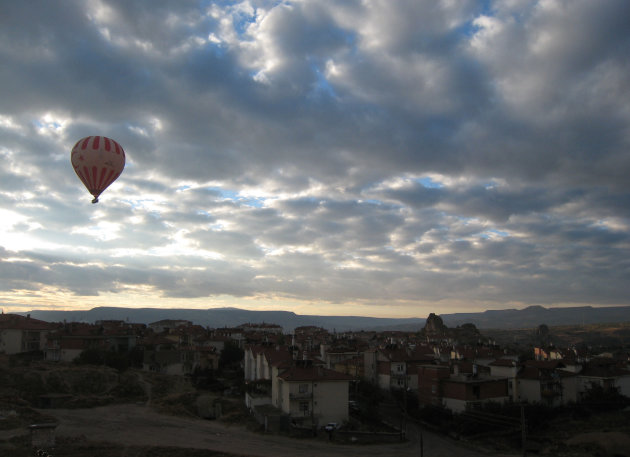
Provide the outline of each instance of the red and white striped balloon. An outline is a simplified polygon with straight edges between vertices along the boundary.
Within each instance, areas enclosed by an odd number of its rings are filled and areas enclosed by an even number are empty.
[[[71,163],[76,173],[87,189],[94,197],[91,203],[97,203],[99,195],[113,182],[114,182],[123,171],[125,164],[125,153],[122,147],[115,141],[109,138],[101,136],[88,136],[78,141],[73,148],[71,154]]]

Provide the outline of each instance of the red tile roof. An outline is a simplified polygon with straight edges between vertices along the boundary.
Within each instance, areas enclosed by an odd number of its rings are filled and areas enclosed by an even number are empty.
[[[54,325],[47,322],[19,315],[11,314],[0,314],[0,329],[34,330],[49,330],[55,328]]]

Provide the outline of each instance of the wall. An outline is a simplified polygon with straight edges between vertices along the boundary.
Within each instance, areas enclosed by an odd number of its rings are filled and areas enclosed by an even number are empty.
[[[623,395],[627,397],[630,397],[630,374],[626,375],[628,376],[620,376],[617,381],[617,385],[619,388],[619,392]]]
[[[348,420],[349,383],[346,381],[327,381],[325,382],[313,382],[313,388],[314,412],[319,419],[319,424],[322,425],[329,422],[335,422],[342,423]]]
[[[562,403],[567,404],[571,402],[577,402],[579,398],[579,385],[578,380],[576,376],[569,377],[565,377],[561,379],[562,387],[563,390],[562,395]]]
[[[490,366],[490,372],[491,376],[502,377],[508,378],[508,394],[513,401],[518,402],[518,398],[519,394],[517,378],[516,377],[518,370],[516,367]]]
[[[79,356],[83,350],[81,349],[61,349],[60,351],[59,360],[65,362],[72,362],[75,358]]]
[[[376,364],[376,352],[373,350],[368,350],[363,353],[364,361],[364,379],[372,383],[377,383]]]
[[[537,402],[541,402],[541,396],[540,381],[537,379],[526,379],[522,378],[518,380],[518,385],[519,401],[523,401],[531,403]]]
[[[464,400],[455,399],[451,398],[444,398],[443,401],[445,408],[453,412],[459,413],[465,411],[466,409],[467,402]]]
[[[5,329],[0,331],[0,353],[10,354],[14,354],[22,352],[22,331],[15,329]]]
[[[272,403],[271,397],[267,396],[261,396],[263,395],[256,396],[246,392],[245,397],[245,403],[248,409],[252,409],[258,406],[267,405],[271,405]]]
[[[257,379],[256,364],[256,358],[255,354],[253,354],[252,350],[248,348],[244,352],[244,378],[246,381],[253,380]]]
[[[448,366],[426,365],[421,365],[417,367],[418,377],[418,399],[421,404],[440,404],[442,394],[439,380],[450,377],[450,370]]]

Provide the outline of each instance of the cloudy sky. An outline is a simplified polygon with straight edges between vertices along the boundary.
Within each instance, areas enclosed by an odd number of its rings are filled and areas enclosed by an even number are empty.
[[[0,306],[7,312],[35,309],[85,309],[102,305],[154,307],[280,309],[306,314],[424,317],[430,312],[445,313],[530,306],[630,305],[630,3],[626,0],[420,0],[170,1],[83,0],[56,2],[1,2],[0,23]],[[99,134],[117,140],[127,152],[127,168],[94,205],[70,164],[70,149],[79,138]]]

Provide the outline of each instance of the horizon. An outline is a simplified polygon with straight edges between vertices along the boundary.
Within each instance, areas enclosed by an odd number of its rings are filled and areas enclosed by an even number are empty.
[[[440,313],[433,311],[428,313],[425,317],[419,316],[380,316],[358,315],[330,314],[312,314],[296,313],[295,311],[286,309],[271,309],[265,310],[253,309],[249,309],[233,306],[209,308],[191,308],[139,307],[111,306],[99,306],[90,308],[76,309],[32,309],[24,311],[17,311],[16,314],[28,314],[32,312],[88,312],[97,309],[150,310],[180,311],[201,311],[230,310],[254,312],[271,312],[290,313],[300,316],[327,317],[354,317],[380,319],[421,319],[426,320],[430,314],[434,314],[438,316],[446,315],[465,314],[481,314],[491,311],[523,311],[529,309],[560,310],[586,308],[590,309],[611,308],[622,308],[626,307],[630,308],[630,305],[618,305],[596,306],[588,305],[553,307],[546,307],[538,305],[530,305],[523,308],[511,308],[489,309],[478,311],[472,311],[468,310],[459,312]],[[1,313],[5,314],[3,308]],[[630,314],[627,319],[630,321]]]
[[[254,310],[288,309],[298,314],[395,317],[527,307],[630,306],[630,180],[630,121],[626,43],[630,43],[630,1],[505,1],[501,0],[361,2],[255,0],[169,3],[70,0],[63,2],[5,2],[0,20],[3,101],[0,110],[0,306],[6,311],[73,309],[98,306],[197,308],[233,306]],[[122,174],[91,204],[97,185],[110,181],[126,158]],[[78,142],[88,136],[106,137],[116,141]],[[102,159],[104,168],[78,166]]]

